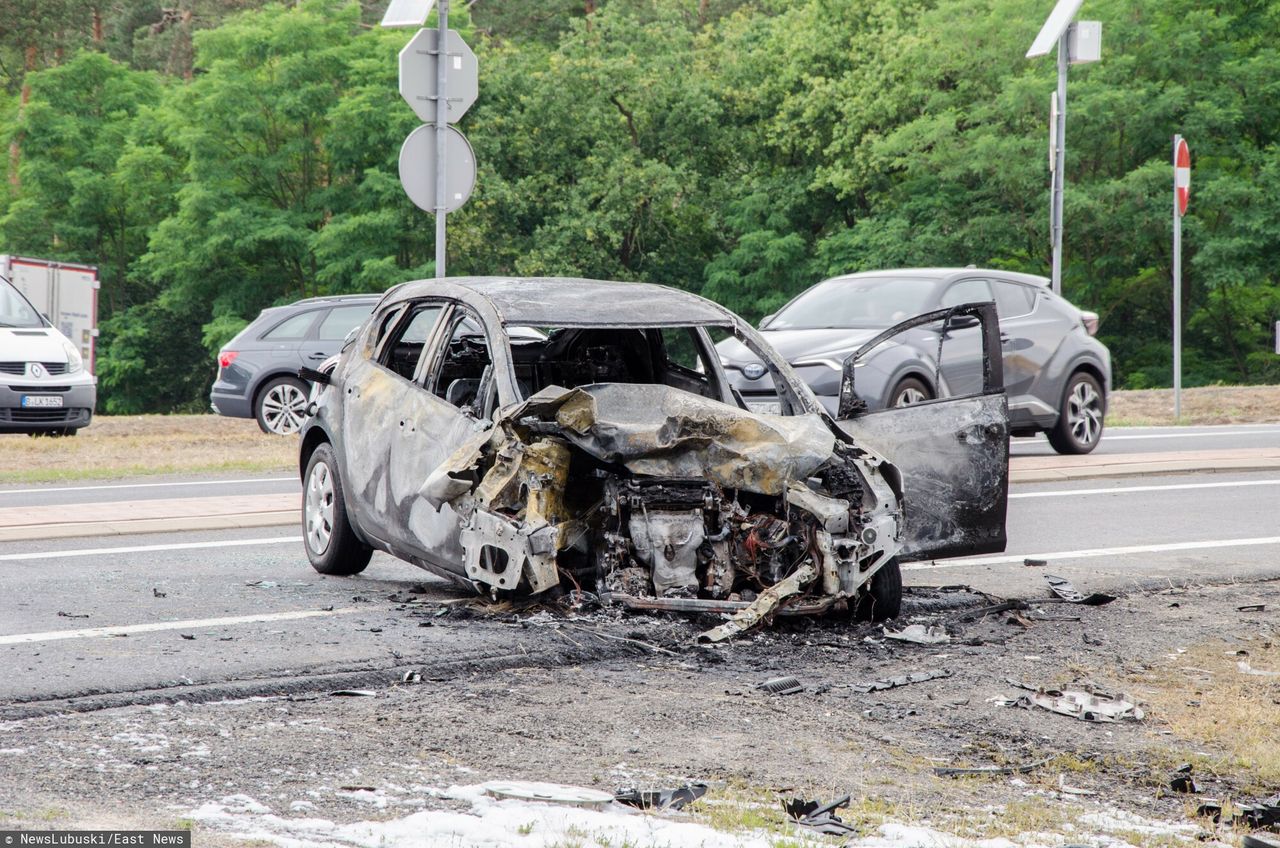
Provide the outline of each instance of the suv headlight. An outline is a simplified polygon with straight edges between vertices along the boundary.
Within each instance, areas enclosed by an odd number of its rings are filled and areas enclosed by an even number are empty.
[[[67,357],[68,366],[67,371],[68,374],[75,374],[80,372],[83,367],[83,359],[79,350],[69,342],[64,339],[62,345]]]

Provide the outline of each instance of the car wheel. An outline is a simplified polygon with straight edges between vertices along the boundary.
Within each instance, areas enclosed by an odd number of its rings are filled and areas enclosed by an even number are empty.
[[[917,378],[909,377],[900,381],[895,387],[891,393],[887,407],[892,408],[910,406],[933,399],[933,394],[927,385]]]
[[[310,457],[305,475],[303,514],[304,543],[309,560],[317,572],[328,575],[347,576],[358,574],[365,569],[372,555],[372,549],[359,540],[349,522],[335,455],[330,443],[323,443],[317,447]]]
[[[1047,433],[1051,446],[1060,454],[1086,454],[1094,450],[1101,438],[1104,424],[1104,410],[1102,390],[1096,378],[1085,372],[1078,372],[1072,375],[1065,388],[1057,422]]]
[[[278,377],[269,381],[259,392],[256,404],[256,418],[261,429],[266,433],[278,435],[288,435],[296,433],[300,430],[306,418],[306,410],[309,399],[309,391],[306,385],[299,380],[291,377]]]
[[[901,608],[902,592],[902,581],[900,565],[897,559],[893,558],[878,570],[872,577],[854,608],[854,618],[859,621],[880,622],[898,617]]]

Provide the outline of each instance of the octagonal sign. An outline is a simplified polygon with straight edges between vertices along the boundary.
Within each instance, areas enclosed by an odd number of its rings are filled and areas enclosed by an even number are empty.
[[[437,62],[436,48],[439,33],[436,29],[422,28],[399,53],[399,90],[405,100],[424,123],[436,122]],[[447,32],[446,75],[446,119],[450,124],[460,119],[476,100],[478,95],[478,62],[476,56],[457,31],[452,29]]]

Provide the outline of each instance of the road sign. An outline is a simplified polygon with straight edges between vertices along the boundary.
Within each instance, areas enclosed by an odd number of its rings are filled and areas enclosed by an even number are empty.
[[[434,213],[436,206],[437,166],[436,124],[428,124],[419,127],[409,134],[402,146],[399,158],[399,171],[402,184],[410,200],[421,209]],[[468,140],[455,128],[447,126],[445,140],[445,213],[453,212],[462,206],[470,196],[476,181],[476,164],[474,154]]]
[[[1180,216],[1185,214],[1189,201],[1190,179],[1190,160],[1189,149],[1184,138],[1179,137],[1175,148],[1174,163],[1175,188],[1177,199],[1178,212]]]
[[[399,91],[421,121],[432,123],[436,121],[437,57],[438,30],[424,28],[419,31],[399,53]],[[476,56],[457,31],[450,29],[446,40],[447,52],[446,96],[447,106],[445,115],[448,122],[457,122],[476,101],[478,94],[478,62]]]
[[[381,21],[381,26],[386,28],[419,27],[423,25],[434,4],[434,0],[391,0],[389,5]]]

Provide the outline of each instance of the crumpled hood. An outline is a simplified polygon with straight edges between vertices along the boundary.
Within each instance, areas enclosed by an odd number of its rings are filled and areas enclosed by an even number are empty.
[[[40,329],[20,329],[0,328],[0,361],[45,362],[66,363],[67,355],[62,345],[62,336],[56,331],[48,328]]]
[[[668,386],[603,383],[568,390],[551,386],[530,398],[516,418],[530,415],[560,425],[561,435],[583,451],[600,460],[623,465],[634,474],[661,477],[705,478],[727,488],[738,488],[769,495],[781,494],[789,481],[807,479],[831,456],[835,441],[833,433],[817,415],[789,416],[758,414]]]

